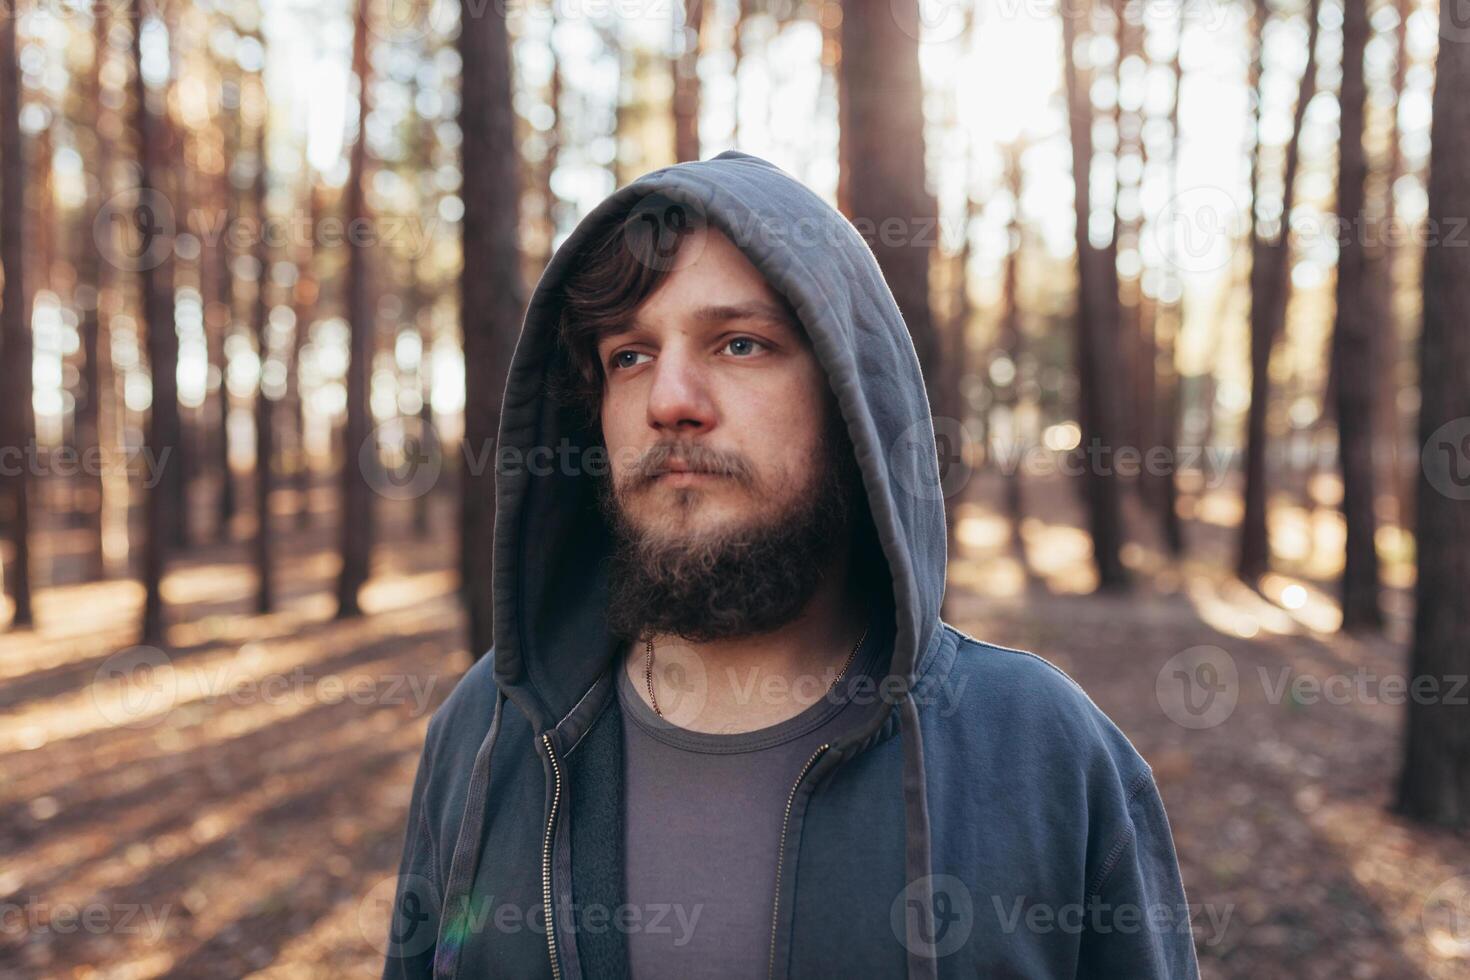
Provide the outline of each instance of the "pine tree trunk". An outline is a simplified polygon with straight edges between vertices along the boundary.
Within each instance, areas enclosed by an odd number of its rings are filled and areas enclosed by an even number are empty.
[[[1363,234],[1368,163],[1363,144],[1366,93],[1364,54],[1370,30],[1366,0],[1345,0],[1344,11],[1338,190],[1338,214],[1348,232],[1340,240],[1332,353],[1337,378],[1336,403],[1340,463],[1344,487],[1342,510],[1346,525],[1346,560],[1340,589],[1344,629],[1375,628],[1382,625],[1376,547],[1373,400],[1374,379],[1373,306],[1374,280],[1370,277]]]
[[[341,466],[340,554],[342,563],[337,584],[338,619],[360,615],[359,591],[368,578],[373,534],[371,492],[360,459],[360,451],[371,434],[368,399],[374,331],[366,247],[347,237],[347,315],[350,333],[346,415]],[[366,123],[369,112],[370,71],[368,57],[368,0],[358,0],[352,62],[359,85],[358,135],[351,152],[346,195],[346,225],[350,228],[365,218]]]
[[[151,382],[151,404],[145,441],[156,466],[160,467],[155,485],[147,489],[144,567],[145,602],[142,632],[143,642],[163,646],[166,626],[161,586],[170,547],[178,526],[174,511],[180,503],[171,474],[179,465],[180,422],[176,380],[178,345],[174,316],[172,243],[152,237],[157,233],[150,228],[139,243],[140,253],[153,257],[143,265],[141,282],[143,325],[146,332]],[[140,37],[146,11],[142,0],[132,0],[133,25],[134,90],[138,146],[140,218],[150,217],[148,209],[163,197],[161,189],[168,148],[152,109],[143,73]]]
[[[1431,823],[1470,827],[1470,711],[1465,707],[1454,678],[1470,674],[1470,605],[1465,600],[1466,583],[1470,581],[1470,386],[1470,252],[1463,239],[1463,216],[1470,214],[1470,98],[1470,45],[1449,42],[1440,44],[1433,111],[1428,189],[1428,226],[1431,236],[1424,260],[1422,334],[1420,348],[1421,409],[1418,441],[1425,451],[1417,488],[1417,603],[1411,659],[1413,684],[1436,684],[1440,697],[1409,699],[1404,764],[1399,785],[1398,806],[1408,816]],[[1440,9],[1442,39],[1456,37],[1456,6],[1445,2]]]
[[[1257,0],[1256,47],[1252,81],[1256,102],[1256,144],[1252,152],[1251,281],[1250,350],[1252,377],[1247,426],[1244,508],[1237,564],[1238,575],[1251,584],[1269,569],[1270,557],[1267,518],[1267,426],[1271,388],[1269,375],[1272,352],[1283,330],[1291,287],[1288,273],[1290,252],[1290,219],[1294,202],[1294,185],[1299,163],[1299,141],[1306,110],[1316,88],[1316,50],[1319,27],[1319,0],[1309,0],[1307,15],[1309,28],[1307,61],[1303,72],[1291,133],[1286,145],[1280,230],[1275,240],[1262,236],[1258,225],[1261,117],[1263,97],[1261,51],[1268,10],[1264,0]]]
[[[84,530],[89,541],[85,577],[94,580],[104,577],[103,521],[104,493],[102,474],[100,407],[107,373],[101,363],[106,351],[106,330],[102,322],[106,271],[99,248],[94,244],[92,222],[110,196],[111,143],[102,121],[107,111],[102,104],[102,72],[106,58],[108,33],[112,22],[105,7],[94,8],[94,59],[86,84],[86,100],[92,111],[93,165],[96,171],[96,188],[85,210],[79,228],[80,247],[77,252],[79,289],[90,291],[90,302],[82,304],[79,332],[83,361],[75,413],[76,440],[79,456],[84,462],[79,476]],[[90,456],[97,465],[84,463]]]
[[[32,404],[32,343],[29,296],[25,268],[27,216],[25,212],[26,163],[19,122],[20,88],[15,7],[0,8],[0,169],[0,262],[5,274],[0,315],[0,373],[3,404],[3,444],[20,450],[22,461],[31,458],[26,449],[35,437]],[[14,557],[6,569],[9,589],[15,606],[11,625],[21,627],[33,624],[29,546],[29,497],[30,467],[23,462],[4,478],[9,500]]]
[[[500,420],[500,405],[506,374],[524,304],[517,236],[519,167],[513,135],[512,82],[508,32],[504,18],[490,9],[478,16],[470,14],[477,7],[466,0],[458,45],[463,65],[460,125],[463,136],[463,270],[460,282],[465,371],[465,422],[461,480],[461,550],[462,586],[469,614],[469,650],[476,659],[490,650],[495,639],[491,563],[495,514],[495,474],[491,462]]]
[[[943,415],[953,405],[943,372],[942,341],[930,306],[929,273],[932,252],[937,240],[937,204],[926,185],[923,95],[915,36],[900,30],[899,23],[918,24],[917,0],[853,0],[845,5],[841,26],[841,56],[838,70],[842,120],[841,153],[847,214],[866,236],[907,325],[918,356],[934,414]]]
[[[1410,488],[1404,478],[1401,414],[1397,402],[1405,357],[1399,326],[1395,272],[1399,251],[1398,216],[1394,190],[1406,168],[1396,110],[1390,117],[1386,136],[1388,160],[1383,169],[1379,191],[1382,207],[1378,231],[1369,245],[1369,275],[1372,280],[1374,362],[1380,366],[1374,377],[1375,472],[1380,496],[1392,501],[1395,526],[1406,530],[1412,523]],[[1391,85],[1395,107],[1405,91],[1409,53],[1407,45],[1407,21],[1412,12],[1409,0],[1393,0],[1399,18],[1394,33],[1395,67]]]
[[[274,606],[274,587],[270,506],[273,486],[274,430],[273,403],[266,390],[265,373],[270,356],[268,315],[269,311],[270,251],[266,226],[268,185],[267,156],[267,135],[269,110],[265,103],[264,81],[260,78],[262,113],[256,136],[256,170],[254,178],[254,207],[258,233],[255,242],[256,273],[254,312],[254,327],[260,370],[255,393],[254,418],[256,442],[254,463],[256,524],[253,552],[257,581],[255,608],[257,613],[269,613]]]
[[[1176,365],[1177,344],[1184,322],[1183,281],[1179,274],[1175,245],[1171,235],[1167,259],[1168,281],[1174,292],[1170,300],[1160,304],[1159,321],[1156,328],[1158,338],[1156,390],[1156,406],[1161,444],[1168,450],[1169,466],[1153,477],[1158,486],[1157,505],[1163,539],[1171,555],[1178,557],[1183,554],[1185,542],[1178,512],[1178,479],[1180,403],[1180,381]],[[1171,143],[1169,168],[1170,200],[1178,199],[1181,148],[1180,103],[1183,76],[1182,55],[1184,29],[1189,17],[1181,7],[1176,26],[1176,46],[1170,64],[1173,87],[1169,116]]]
[[[168,513],[170,546],[182,551],[190,546],[190,520],[191,478],[198,462],[190,458],[192,447],[189,440],[189,420],[178,404],[175,390],[173,414],[178,431],[174,446],[172,465],[165,471],[172,503]],[[190,183],[185,149],[188,132],[184,126],[176,123],[165,99],[161,104],[158,135],[163,147],[163,156],[155,173],[158,189],[171,197],[178,231],[186,228],[189,204],[186,192]],[[177,47],[179,31],[176,22],[168,22],[167,28],[171,41],[169,49],[171,63],[177,66],[179,58]],[[171,322],[178,258],[170,254],[169,298]],[[176,371],[178,347],[176,333],[173,346]]]
[[[230,229],[237,216],[236,193],[229,171],[238,150],[238,101],[222,108],[220,124],[225,156],[224,169],[216,183],[220,199],[221,228],[214,245],[212,282],[214,302],[210,304],[214,315],[206,319],[208,353],[211,365],[218,371],[219,382],[212,421],[214,428],[212,443],[219,483],[216,501],[216,541],[228,541],[238,505],[230,459],[228,426],[230,409],[230,397],[227,381],[228,362],[225,352],[226,343],[233,330],[235,298]],[[231,89],[238,100],[238,85]]]
[[[311,458],[306,443],[306,418],[305,401],[300,380],[301,350],[308,340],[310,328],[314,319],[319,287],[315,272],[315,238],[319,217],[319,191],[316,178],[303,160],[308,239],[300,245],[296,260],[297,277],[293,289],[294,336],[288,378],[287,406],[298,458],[293,473],[293,486],[297,501],[295,524],[298,529],[305,529],[311,525],[310,495],[312,480]]]
[[[705,10],[705,0],[684,0],[682,28],[675,33],[675,56],[672,64],[673,76],[672,112],[674,125],[675,157],[678,162],[700,160],[699,118],[701,102],[701,91],[698,64],[702,47]]]
[[[1025,244],[1021,212],[1024,173],[1021,161],[1022,148],[1018,145],[1007,148],[1005,173],[1006,185],[1011,204],[1011,216],[1009,230],[1009,251],[1004,262],[1002,285],[1002,315],[997,342],[998,351],[1011,362],[1013,373],[1010,383],[1000,386],[995,402],[1008,410],[1012,445],[1004,448],[1001,459],[1006,465],[1005,480],[1005,509],[1011,524],[1012,542],[1019,554],[1024,554],[1024,543],[1021,537],[1021,523],[1024,517],[1022,474],[1023,444],[1018,427],[1018,414],[1021,388],[1022,318],[1019,287],[1020,262]],[[983,368],[989,374],[989,364]]]
[[[1088,455],[1089,448],[1116,448],[1113,400],[1106,389],[1113,375],[1107,366],[1117,335],[1117,272],[1107,251],[1096,248],[1089,241],[1088,226],[1092,210],[1090,188],[1093,113],[1090,92],[1090,75],[1079,70],[1075,57],[1078,12],[1069,10],[1063,14],[1063,50],[1075,197],[1075,240],[1078,274],[1075,326],[1084,499],[1099,587],[1108,590],[1127,588],[1128,577],[1120,556],[1123,533],[1121,508],[1116,474]]]

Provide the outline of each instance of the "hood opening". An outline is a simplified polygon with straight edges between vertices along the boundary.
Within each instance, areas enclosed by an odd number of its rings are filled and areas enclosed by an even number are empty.
[[[862,475],[872,550],[853,559],[877,563],[895,630],[890,672],[912,683],[921,655],[937,633],[946,559],[945,527],[932,422],[917,358],[901,315],[867,245],[847,220],[785,172],[753,156],[729,150],[714,159],[657,170],[614,193],[585,218],[557,251],[532,295],[507,381],[497,453],[497,508],[494,565],[496,678],[538,730],[557,724],[604,669],[620,643],[607,629],[607,558],[613,541],[597,504],[594,478],[581,468],[601,442],[600,427],[567,379],[574,375],[560,337],[563,283],[589,243],[650,199],[692,209],[731,240],[796,312],[833,392]]]

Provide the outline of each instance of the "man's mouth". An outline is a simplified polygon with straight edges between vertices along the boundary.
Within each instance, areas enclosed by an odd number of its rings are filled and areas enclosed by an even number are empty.
[[[672,463],[662,468],[653,476],[654,482],[671,486],[686,486],[701,481],[715,478],[717,474],[694,469],[685,464],[678,464]]]
[[[748,484],[748,469],[738,458],[696,446],[689,452],[671,451],[654,451],[643,462],[635,478],[637,483],[645,487],[663,486],[672,487],[687,487],[706,484],[715,480],[732,480],[740,484]]]

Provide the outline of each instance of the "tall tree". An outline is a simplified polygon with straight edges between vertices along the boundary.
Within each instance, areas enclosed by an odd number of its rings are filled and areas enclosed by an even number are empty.
[[[266,376],[271,354],[269,319],[270,250],[268,228],[268,164],[267,160],[269,109],[263,76],[256,76],[257,119],[253,195],[256,224],[255,257],[255,291],[253,323],[260,369],[254,399],[254,422],[256,442],[254,463],[256,524],[253,552],[257,581],[255,608],[258,613],[270,613],[274,603],[274,586],[270,505],[273,486],[274,442],[274,421],[273,402],[267,390]]]
[[[337,592],[337,618],[360,615],[359,590],[369,577],[373,532],[373,512],[368,476],[360,464],[360,450],[370,435],[368,395],[374,328],[366,247],[349,234],[346,278],[349,355],[341,480],[340,570]],[[355,228],[366,216],[365,185],[367,122],[370,110],[369,0],[357,0],[352,60],[353,72],[358,81],[358,134],[351,150],[346,195],[346,226]]]
[[[699,118],[701,102],[701,92],[698,65],[703,45],[705,13],[705,0],[684,0],[682,23],[677,23],[674,40],[672,113],[674,126],[675,156],[678,162],[698,160],[700,156]]]
[[[930,304],[929,271],[938,229],[937,204],[926,185],[923,95],[918,57],[918,0],[850,0],[844,7],[841,23],[841,53],[838,70],[842,120],[840,140],[847,214],[865,234],[872,234],[871,246],[912,336],[935,414],[953,414],[943,372],[942,338]],[[884,230],[896,222],[902,227],[897,238]]]
[[[996,380],[990,365],[985,368],[996,387],[995,403],[1007,410],[1011,435],[1014,456],[1003,453],[1001,459],[1007,464],[1004,476],[1006,513],[1011,523],[1012,541],[1018,552],[1022,550],[1021,525],[1024,514],[1020,434],[1018,430],[1021,385],[1022,315],[1019,281],[1020,264],[1025,242],[1022,208],[1024,143],[1018,142],[1005,146],[1005,182],[1011,207],[1008,235],[1008,247],[1002,274],[1002,314],[997,337],[997,353],[1010,363],[1011,373],[1008,381]]]
[[[559,165],[565,125],[562,110],[564,84],[562,58],[556,39],[558,22],[557,4],[549,4],[550,25],[548,39],[548,52],[551,60],[548,101],[551,112],[551,120],[546,132],[546,152],[543,165],[541,186],[545,228],[545,248],[539,264],[543,268],[549,263],[555,249],[560,203],[555,187],[556,173]],[[431,158],[435,143],[432,120],[420,118],[417,123],[421,134],[419,144],[427,157]],[[697,133],[695,143],[697,153]]]
[[[1093,155],[1091,74],[1077,64],[1079,12],[1069,9],[1062,12],[1063,58],[1071,144],[1075,209],[1075,243],[1078,278],[1075,320],[1076,353],[1083,460],[1083,490],[1099,588],[1111,590],[1125,588],[1129,579],[1120,557],[1123,529],[1117,477],[1112,468],[1086,456],[1091,449],[1116,447],[1115,399],[1110,397],[1112,373],[1111,365],[1118,338],[1117,272],[1110,249],[1100,249],[1091,243],[1088,230],[1092,213],[1090,182]]]
[[[319,285],[315,270],[315,238],[320,210],[320,186],[308,162],[303,161],[304,200],[307,219],[308,236],[298,244],[295,259],[296,277],[292,292],[294,331],[286,397],[291,426],[295,434],[296,463],[293,473],[294,488],[298,502],[294,520],[298,529],[311,526],[310,494],[312,479],[311,459],[306,442],[306,410],[300,375],[302,349],[307,342],[315,314]]]
[[[162,467],[160,478],[147,492],[143,570],[145,598],[142,632],[144,642],[161,646],[165,636],[165,613],[161,588],[168,552],[179,524],[172,511],[181,503],[167,474],[179,465],[180,421],[177,388],[178,339],[174,317],[172,246],[158,210],[166,205],[163,180],[169,154],[165,130],[151,105],[159,94],[150,91],[143,69],[142,36],[147,17],[144,0],[132,0],[135,119],[138,161],[138,199],[133,219],[141,239],[134,244],[141,261],[142,322],[146,332],[151,384],[151,404],[145,440],[156,466]]]
[[[101,362],[105,354],[104,294],[106,269],[100,249],[93,242],[93,220],[109,197],[112,146],[103,117],[108,111],[102,98],[103,69],[106,64],[111,23],[105,4],[94,7],[93,64],[86,80],[85,103],[94,114],[91,132],[95,183],[89,184],[89,201],[79,225],[78,286],[88,299],[82,303],[79,330],[82,353],[81,382],[75,409],[77,449],[82,459],[99,452],[102,446],[100,411],[104,390],[104,371]],[[104,492],[101,466],[81,467],[84,527],[88,539],[87,576],[95,580],[104,574],[102,527]]]
[[[158,133],[162,155],[155,173],[170,202],[180,231],[187,226],[192,186],[196,182],[188,146],[193,136],[191,129],[179,116],[180,102],[169,94],[176,88],[183,61],[184,31],[181,26],[183,5],[152,2],[150,7],[163,26],[168,39],[167,50],[169,70],[163,86],[164,96],[159,102]],[[173,412],[178,433],[173,445],[172,464],[163,473],[171,500],[168,510],[170,547],[183,550],[190,545],[190,513],[191,483],[198,462],[189,458],[191,449],[188,437],[191,421],[178,407],[176,385]],[[170,249],[169,303],[172,312],[177,282],[187,279],[187,273],[179,268],[188,262]],[[176,333],[173,346],[176,371],[178,347]]]
[[[1184,321],[1183,284],[1177,261],[1177,242],[1169,235],[1166,260],[1167,296],[1160,304],[1155,330],[1158,343],[1155,386],[1158,439],[1169,452],[1170,465],[1150,478],[1156,486],[1156,502],[1164,542],[1172,555],[1179,556],[1184,552],[1184,538],[1177,507],[1178,485],[1177,481],[1180,410],[1180,385],[1176,362],[1176,349]],[[1181,144],[1180,105],[1183,78],[1182,55],[1187,9],[1181,6],[1175,26],[1175,44],[1170,65],[1172,88],[1169,112],[1170,154],[1169,159],[1169,196],[1172,201],[1178,198]]]
[[[1114,358],[1118,396],[1114,400],[1116,432],[1124,444],[1139,446],[1154,444],[1146,434],[1149,414],[1142,410],[1142,400],[1151,392],[1152,376],[1143,370],[1149,363],[1144,352],[1145,332],[1151,328],[1143,308],[1144,296],[1138,275],[1121,276],[1117,273],[1119,253],[1126,248],[1138,249],[1141,212],[1135,208],[1131,215],[1125,212],[1125,202],[1130,194],[1137,196],[1142,175],[1142,165],[1134,176],[1124,162],[1136,156],[1143,160],[1145,147],[1142,135],[1142,106],[1125,111],[1126,62],[1143,55],[1143,24],[1130,22],[1130,0],[1112,0],[1116,49],[1113,68],[1114,92],[1112,118],[1114,127],[1112,233],[1108,248],[1108,260],[1118,284],[1116,292],[1117,342]]]
[[[1421,406],[1418,441],[1424,452],[1417,488],[1416,605],[1410,669],[1417,685],[1429,677],[1442,695],[1453,689],[1454,679],[1470,673],[1470,603],[1465,603],[1465,584],[1470,581],[1470,413],[1470,259],[1470,249],[1434,237],[1426,250],[1423,271],[1423,318],[1420,345]],[[1409,698],[1404,762],[1398,792],[1398,808],[1415,819],[1461,827],[1470,826],[1470,712],[1453,698]],[[1449,40],[1462,28],[1455,3],[1440,5],[1441,39],[1433,106],[1428,193],[1428,227],[1434,235],[1451,235],[1470,211],[1470,117],[1470,45]]]
[[[25,265],[27,216],[25,212],[26,164],[20,126],[20,90],[16,5],[0,6],[0,263],[3,267],[4,283],[0,299],[0,388],[0,424],[3,428],[3,444],[20,449],[22,459],[28,458],[25,449],[35,437],[32,398],[32,337]],[[27,626],[33,624],[29,546],[29,466],[19,465],[4,479],[9,493],[14,557],[8,569],[11,595],[15,606],[12,625]]]
[[[237,217],[236,194],[232,171],[238,153],[240,84],[238,76],[223,65],[220,83],[220,106],[219,125],[224,164],[216,184],[222,231],[213,237],[210,284],[212,300],[206,304],[206,339],[211,366],[218,372],[219,381],[215,401],[213,449],[218,477],[218,492],[216,500],[216,539],[227,541],[237,508],[237,496],[230,462],[229,437],[230,393],[226,382],[228,370],[226,347],[233,330],[235,311],[235,280],[231,236],[228,232]]]
[[[494,645],[491,564],[495,510],[495,482],[493,469],[471,463],[486,458],[498,435],[501,396],[524,300],[518,241],[518,159],[513,138],[512,79],[508,31],[504,15],[471,0],[463,0],[459,44],[462,66],[462,98],[459,120],[462,136],[463,212],[460,299],[465,368],[464,470],[461,481],[461,554],[462,584],[469,615],[471,656],[482,656]]]
[[[1338,190],[1339,226],[1348,230],[1340,242],[1336,291],[1336,312],[1331,351],[1336,388],[1339,459],[1343,482],[1342,512],[1346,525],[1345,565],[1341,581],[1342,628],[1374,628],[1382,625],[1376,546],[1373,399],[1375,382],[1373,306],[1376,283],[1369,273],[1368,254],[1363,238],[1368,162],[1363,143],[1366,96],[1364,57],[1370,31],[1367,0],[1345,0],[1344,9]]]
[[[1400,247],[1395,189],[1406,168],[1397,113],[1406,87],[1409,54],[1406,24],[1412,12],[1410,0],[1393,0],[1397,18],[1394,33],[1394,68],[1390,90],[1392,97],[1385,148],[1387,158],[1381,168],[1379,191],[1381,205],[1378,232],[1368,244],[1370,276],[1373,282],[1374,361],[1380,368],[1375,374],[1374,406],[1379,492],[1393,500],[1396,525],[1400,528],[1412,527],[1411,488],[1405,479],[1401,456],[1402,430],[1397,399],[1405,356],[1400,334],[1395,275]]]
[[[1256,0],[1252,80],[1256,137],[1251,156],[1252,215],[1251,220],[1250,329],[1251,397],[1247,420],[1244,506],[1237,563],[1238,575],[1247,582],[1253,582],[1269,569],[1270,553],[1267,522],[1267,427],[1271,390],[1269,373],[1272,352],[1282,332],[1290,291],[1289,263],[1291,247],[1289,230],[1299,161],[1299,142],[1306,111],[1316,89],[1316,56],[1320,0],[1307,0],[1308,37],[1306,59],[1290,134],[1285,148],[1280,219],[1277,234],[1268,238],[1261,230],[1262,119],[1264,111],[1263,35],[1270,14],[1268,0]]]

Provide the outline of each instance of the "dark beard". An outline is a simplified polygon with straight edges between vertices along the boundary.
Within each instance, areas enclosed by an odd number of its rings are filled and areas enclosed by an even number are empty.
[[[745,527],[686,540],[665,540],[644,533],[629,520],[605,478],[599,490],[599,500],[612,528],[614,544],[610,562],[609,627],[615,635],[633,640],[652,634],[672,634],[692,643],[768,633],[794,620],[807,605],[843,547],[850,541],[855,506],[862,498],[860,477],[846,433],[839,423],[828,429],[815,475],[782,512]]]

